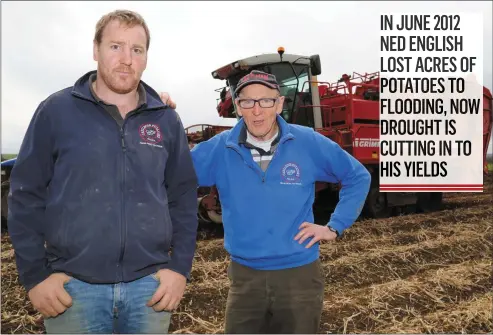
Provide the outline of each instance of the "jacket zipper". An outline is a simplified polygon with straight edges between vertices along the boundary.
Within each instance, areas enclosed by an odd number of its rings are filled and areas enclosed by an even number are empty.
[[[121,280],[123,280],[123,270],[122,263],[125,250],[126,238],[126,231],[125,208],[125,184],[126,180],[125,176],[126,164],[126,148],[124,135],[125,125],[128,119],[132,116],[140,113],[146,111],[158,110],[162,107],[157,107],[153,108],[149,108],[141,110],[133,111],[127,114],[124,119],[123,125],[119,128],[119,132],[121,144],[122,153],[121,176],[121,234],[120,253],[118,262],[116,267],[120,268],[119,273],[118,273]],[[82,95],[76,92],[72,92],[73,95],[80,98],[94,103],[99,106],[99,104],[93,100],[89,99]],[[104,112],[106,115],[107,113],[105,110]]]
[[[121,176],[121,205],[120,244],[120,253],[118,261],[116,266],[119,268],[118,275],[118,280],[123,280],[123,269],[122,264],[125,247],[125,243],[126,227],[124,202],[125,184],[125,160],[126,148],[124,138],[124,129],[125,123],[127,119],[128,114],[125,118],[122,126],[118,127],[118,123],[115,125],[119,128],[119,133],[121,144],[122,153]],[[84,96],[76,92],[73,92],[73,95],[88,101],[95,103],[98,107],[103,108],[103,113],[109,116],[105,109],[95,101],[87,98]],[[112,121],[116,123],[116,121],[111,117]]]
[[[279,151],[280,147],[280,145],[279,144],[275,151],[270,162],[265,171],[264,173],[263,171],[262,182],[265,183],[265,179],[266,175],[269,170],[270,166],[271,168],[272,163],[277,155]]]
[[[120,277],[123,281],[123,268],[122,264],[125,251],[126,243],[126,238],[127,228],[125,212],[125,197],[126,177],[125,179],[126,171],[126,152],[127,150],[125,142],[125,126],[130,117],[143,111],[132,111],[125,116],[122,126],[120,128],[120,135],[121,141],[122,157],[121,172],[122,174],[121,179],[122,183],[121,198],[121,223],[121,240],[119,261],[118,262],[120,270]]]
[[[123,280],[123,269],[122,262],[125,249],[126,237],[126,231],[125,208],[125,181],[126,149],[124,137],[124,133],[125,119],[123,124],[120,128],[121,145],[122,153],[122,161],[121,168],[122,166],[121,173],[122,173],[121,178],[122,183],[121,198],[121,235],[120,254],[118,263],[120,270],[120,279]]]
[[[242,159],[245,164],[254,171],[263,179],[262,172],[255,168],[250,165],[244,158],[242,154],[236,147],[229,145],[227,145],[227,147],[232,149],[238,153]],[[254,163],[255,165],[255,162]]]
[[[261,170],[261,169],[256,162],[252,162],[257,165],[256,166],[257,168],[252,167],[249,163],[245,161],[245,159],[241,153],[236,147],[231,145],[227,145],[228,148],[231,148],[236,151],[247,165],[253,170],[261,177],[262,183],[265,183],[265,180],[267,172],[268,172],[271,165],[278,153],[280,148],[280,144],[285,142],[290,139],[288,137],[287,139],[281,140],[278,145],[271,160],[265,172]]]

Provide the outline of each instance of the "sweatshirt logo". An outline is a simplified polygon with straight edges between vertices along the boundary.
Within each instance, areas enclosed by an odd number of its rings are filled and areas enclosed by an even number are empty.
[[[139,144],[144,144],[159,147],[163,148],[162,147],[162,145],[158,145],[158,143],[162,141],[162,134],[160,129],[158,125],[157,124],[153,124],[147,123],[149,124],[144,124],[140,126],[139,130],[139,134],[142,140]]]
[[[295,163],[290,162],[290,163],[285,164],[281,171],[281,184],[285,184],[285,185],[289,184],[296,185],[301,185],[301,178],[300,170],[297,164]]]

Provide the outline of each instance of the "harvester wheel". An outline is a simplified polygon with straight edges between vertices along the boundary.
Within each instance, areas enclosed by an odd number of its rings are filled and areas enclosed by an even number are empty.
[[[210,223],[212,222],[218,224],[222,224],[222,214],[217,212],[213,210],[208,210],[204,208],[205,207],[201,205],[201,203],[204,197],[200,197],[199,199],[198,197],[198,213],[199,219],[205,222]]]
[[[198,216],[201,221],[209,223],[212,221],[208,218],[207,211],[201,206],[201,202],[203,198],[204,197],[200,197],[199,199],[198,197]]]
[[[424,193],[418,193],[417,207],[417,211],[426,213],[434,211],[441,209],[443,197],[443,193],[441,192],[428,192]]]
[[[208,216],[212,221],[213,222],[217,224],[222,224],[222,216],[221,214],[216,212],[217,211],[209,210],[211,211],[207,211]]]
[[[372,185],[366,200],[365,209],[365,214],[373,218],[384,218],[389,217],[391,213],[391,209],[387,205],[387,201],[385,193],[379,191],[378,185]]]

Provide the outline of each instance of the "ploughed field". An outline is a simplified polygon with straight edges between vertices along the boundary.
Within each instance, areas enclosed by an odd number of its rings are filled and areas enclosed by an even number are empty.
[[[485,193],[445,193],[443,210],[432,213],[404,215],[387,219],[363,219],[354,224],[339,242],[322,244],[321,253],[326,281],[325,298],[320,333],[489,333],[493,332],[492,311],[492,267],[493,175],[485,177]],[[200,232],[197,251],[192,273],[192,279],[179,308],[173,316],[170,333],[223,333],[224,312],[229,284],[226,272],[229,258],[223,248],[223,242],[220,229],[208,227]],[[14,256],[8,236],[4,235],[2,239],[1,268],[2,333],[42,333],[44,329],[42,321],[32,308],[23,290],[18,284]]]

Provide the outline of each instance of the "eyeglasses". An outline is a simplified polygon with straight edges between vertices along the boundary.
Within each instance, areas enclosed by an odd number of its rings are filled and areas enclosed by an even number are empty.
[[[279,98],[263,98],[261,99],[240,99],[239,98],[238,103],[241,108],[248,109],[254,108],[256,102],[258,102],[259,106],[262,108],[269,108],[273,107],[278,99]]]

